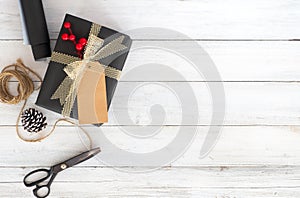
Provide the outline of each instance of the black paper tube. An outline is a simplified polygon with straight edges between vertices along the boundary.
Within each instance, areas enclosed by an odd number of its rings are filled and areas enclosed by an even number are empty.
[[[21,4],[21,8],[23,11],[25,23],[30,44],[32,48],[33,55],[35,59],[36,60],[47,57],[51,56],[50,42],[48,30],[44,12],[42,2],[41,0],[20,0]]]

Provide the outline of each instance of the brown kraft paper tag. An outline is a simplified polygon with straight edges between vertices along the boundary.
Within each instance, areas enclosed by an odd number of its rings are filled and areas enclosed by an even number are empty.
[[[79,124],[89,124],[104,123],[108,121],[107,105],[106,94],[106,87],[104,69],[100,73],[94,71],[90,69],[86,69],[80,82],[77,95],[78,107],[78,116]]]

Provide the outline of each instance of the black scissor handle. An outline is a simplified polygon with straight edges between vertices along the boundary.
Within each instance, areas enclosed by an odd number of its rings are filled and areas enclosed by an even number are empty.
[[[47,185],[37,186],[33,191],[34,196],[38,198],[43,198],[47,197],[50,193],[50,187],[47,183]]]
[[[37,185],[49,178],[52,172],[51,168],[50,170],[46,169],[38,169],[36,170],[35,170],[29,173],[24,177],[23,182],[24,183],[26,187],[39,186]],[[43,174],[45,175],[40,176],[37,174]],[[33,176],[37,175],[37,179]],[[31,177],[33,177],[32,179],[33,180],[29,180],[32,178]]]

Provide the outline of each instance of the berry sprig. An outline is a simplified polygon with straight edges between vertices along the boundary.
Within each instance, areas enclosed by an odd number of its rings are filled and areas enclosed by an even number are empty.
[[[64,24],[64,28],[66,28],[69,32],[69,34],[65,33],[61,35],[62,40],[67,41],[69,40],[73,42],[77,51],[78,56],[82,59],[82,52],[84,48],[84,47],[87,43],[87,39],[83,37],[81,38],[76,42],[76,37],[73,33],[71,27],[71,23],[69,22],[65,22]]]

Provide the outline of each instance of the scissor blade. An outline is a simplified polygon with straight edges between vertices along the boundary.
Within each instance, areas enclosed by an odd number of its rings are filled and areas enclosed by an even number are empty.
[[[93,157],[98,154],[101,150],[99,147],[93,149],[80,154],[64,162],[67,166],[67,167],[71,167],[87,160]]]

